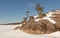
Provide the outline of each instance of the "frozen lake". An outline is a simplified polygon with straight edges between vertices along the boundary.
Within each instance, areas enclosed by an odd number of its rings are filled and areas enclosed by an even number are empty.
[[[35,34],[30,34],[23,32],[19,30],[13,30],[13,27],[16,25],[0,25],[0,38],[60,38],[60,32],[59,31],[54,33],[48,34],[43,34],[35,35],[37,34],[33,35]]]

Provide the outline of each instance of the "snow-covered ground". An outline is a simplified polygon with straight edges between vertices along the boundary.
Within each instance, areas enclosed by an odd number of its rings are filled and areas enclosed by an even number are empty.
[[[19,30],[15,30],[11,29],[16,25],[0,25],[0,38],[60,38],[60,32],[57,31],[57,32],[49,34],[37,34],[39,35],[33,34],[29,34]]]

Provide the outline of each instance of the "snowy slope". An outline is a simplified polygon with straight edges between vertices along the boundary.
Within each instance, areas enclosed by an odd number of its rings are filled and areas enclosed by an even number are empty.
[[[49,21],[54,24],[57,24],[55,23],[57,22],[50,17],[55,17],[57,16],[52,14],[60,14],[60,10],[56,10],[54,11],[48,12],[45,17],[37,19],[36,19],[38,16],[39,15],[34,16],[35,20],[35,21],[39,22],[37,21],[42,20],[44,19]]]
[[[14,27],[14,25],[0,25],[0,38],[60,38],[60,32],[57,32],[49,34],[44,34],[40,35],[42,34],[37,35],[35,34],[36,35],[26,33],[22,31],[18,30],[14,30],[10,28]],[[56,34],[57,34],[57,35],[56,36]]]
[[[51,15],[54,13],[52,12],[48,12],[50,13],[47,13],[45,17],[37,19],[35,19],[39,16],[38,15],[34,16],[35,20],[35,21],[39,22],[39,20],[45,20],[43,19],[47,20],[53,24],[56,24],[55,20],[54,20],[51,18],[49,17],[55,17],[55,15]]]

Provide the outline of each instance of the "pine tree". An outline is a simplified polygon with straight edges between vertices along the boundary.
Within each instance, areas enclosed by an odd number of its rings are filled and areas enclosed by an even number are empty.
[[[36,5],[36,10],[40,13],[38,14],[42,14],[43,10],[43,6],[42,8],[39,3]]]
[[[35,9],[36,9],[38,13],[39,11],[38,15],[38,18],[41,18],[45,16],[46,15],[42,12],[44,12],[43,7],[41,7],[41,5],[39,3],[37,4]]]
[[[27,10],[25,15],[27,16],[23,18],[23,22],[27,22],[29,15],[30,12],[28,11]]]
[[[27,11],[26,12],[26,17],[28,18],[29,17],[29,13],[31,12]]]

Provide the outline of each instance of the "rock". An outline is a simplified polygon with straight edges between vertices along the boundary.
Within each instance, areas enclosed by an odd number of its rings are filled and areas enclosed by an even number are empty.
[[[60,31],[60,11],[57,15],[57,13],[52,15],[55,15],[55,17],[51,17],[52,19],[56,21],[56,25],[55,26],[57,31]]]
[[[27,22],[25,18],[25,21],[22,23],[22,27],[21,28],[18,26],[18,27],[16,27],[15,29],[20,29],[23,30],[23,31],[31,34],[49,34],[56,31],[60,31],[60,13],[57,14],[57,13],[53,13],[53,12],[51,12],[47,14],[47,16],[57,22],[54,24],[49,21],[45,19],[42,19],[42,20],[38,20],[38,22],[37,21],[34,21],[35,19],[40,19],[46,16],[42,14],[41,15],[34,16],[35,17],[31,16]],[[51,13],[52,15],[50,15]],[[24,25],[23,23],[25,23]],[[36,17],[36,18],[33,18]],[[53,14],[52,13],[53,13]],[[48,14],[49,14],[49,15]],[[50,16],[49,16],[50,15]]]
[[[47,20],[42,20],[40,21],[44,24],[43,28],[44,28],[46,33],[48,32],[46,31],[52,32],[56,31],[55,30],[54,24],[52,24]]]

